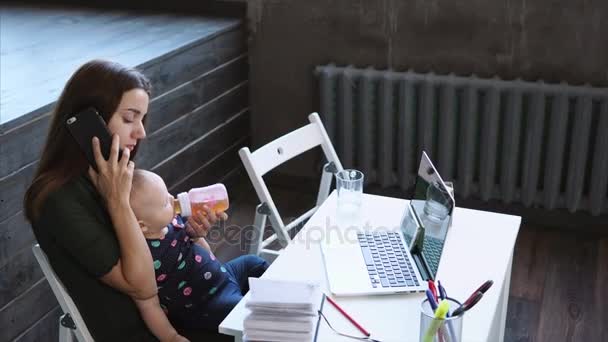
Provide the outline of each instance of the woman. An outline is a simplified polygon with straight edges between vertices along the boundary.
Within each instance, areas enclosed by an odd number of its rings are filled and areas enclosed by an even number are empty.
[[[138,144],[146,135],[144,125],[149,105],[151,86],[147,78],[137,71],[109,61],[93,60],[80,67],[68,81],[56,105],[47,139],[35,177],[25,196],[24,203],[26,216],[31,223],[38,242],[47,255],[53,268],[74,300],[90,331],[96,341],[142,341],[155,340],[140,317],[133,299],[144,299],[158,295],[151,255],[129,203],[129,197],[134,166],[132,159],[136,155]],[[93,139],[93,146],[96,156],[98,172],[94,171],[64,126],[68,117],[90,106],[95,107],[105,121],[113,137],[111,154],[107,161],[100,156],[98,139]],[[226,219],[226,215],[222,213],[211,219],[193,223],[192,237],[202,236],[218,220]],[[124,153],[118,161],[118,148]],[[174,338],[178,341],[180,336],[175,334]]]

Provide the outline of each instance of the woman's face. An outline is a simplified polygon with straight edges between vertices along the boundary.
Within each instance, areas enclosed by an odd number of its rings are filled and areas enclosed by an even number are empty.
[[[143,117],[148,113],[149,95],[142,89],[136,88],[125,92],[122,97],[117,109],[112,115],[108,123],[108,128],[111,133],[119,135],[120,141],[120,147],[122,151],[125,147],[133,151],[139,140],[145,138],[146,134],[143,124]]]

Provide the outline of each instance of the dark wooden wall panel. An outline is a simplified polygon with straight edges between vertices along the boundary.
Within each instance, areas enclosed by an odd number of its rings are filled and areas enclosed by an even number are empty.
[[[0,136],[0,159],[3,163],[0,163],[0,179],[6,178],[20,169],[36,160],[40,157],[41,148],[45,142],[48,128],[50,121],[50,114],[46,114],[39,118],[21,126],[15,128],[6,132]]]
[[[199,43],[190,47],[185,49],[181,49],[165,56],[145,63],[139,66],[150,79],[153,84],[153,92],[156,94],[162,94],[175,87],[191,80],[193,75],[200,75],[243,54],[245,47],[245,37],[244,32],[239,25],[230,31],[207,38],[203,44]]]
[[[174,184],[169,184],[169,189],[172,193],[176,193],[189,190],[202,184],[209,184],[217,182],[224,182],[229,186],[233,180],[232,176],[236,174],[242,169],[238,155],[238,150],[250,140],[250,137],[243,137],[243,139],[237,141],[214,159],[204,166]]]
[[[14,339],[14,342],[29,342],[52,341],[56,341],[59,333],[59,328],[58,324],[59,318],[62,314],[61,308],[57,306],[49,312],[31,327],[19,336]]]
[[[216,129],[204,136],[186,149],[177,154],[170,159],[154,168],[151,169],[165,179],[175,181],[182,179],[184,176],[184,172],[193,172],[199,168],[213,157],[219,155],[224,151],[226,147],[243,138],[248,136],[249,128],[249,114],[246,110],[233,116],[224,124],[219,125]]]
[[[24,292],[11,303],[0,309],[0,322],[2,322],[2,329],[0,329],[0,341],[10,341],[18,336],[25,331],[31,326],[35,324],[51,310],[56,307],[57,301],[53,294],[47,281],[43,277],[32,287]],[[49,336],[49,341],[58,339]]]
[[[146,127],[149,132],[153,132],[177,119],[181,116],[195,110],[197,105],[203,104],[220,95],[244,80],[244,78],[247,74],[247,62],[246,55],[242,55],[222,65],[155,98],[150,105],[149,112],[154,114],[148,117]]]
[[[0,268],[0,308],[5,306],[18,296],[26,291],[43,277],[43,273],[29,247],[22,250],[12,258],[10,262]]]
[[[35,239],[32,231],[29,227],[29,225],[26,221],[22,211],[19,212],[6,220],[0,223],[0,268],[7,264],[12,258],[22,250],[31,248],[32,245]]]
[[[237,149],[247,144],[250,138],[249,124],[248,71],[244,29],[241,23],[217,31],[138,66],[153,81],[153,98],[150,104],[150,116],[147,123],[148,141],[143,145],[137,160],[137,167],[152,168],[164,177],[168,185],[176,190],[223,181],[229,186],[236,183],[236,178],[243,175]],[[47,132],[52,103],[10,122],[0,125],[0,234],[0,321],[2,325],[0,341],[22,341],[57,340],[58,332],[57,321],[61,310],[31,251],[35,239],[22,211],[23,194],[32,179]]]
[[[211,130],[225,121],[233,114],[243,109],[246,104],[248,94],[247,83],[243,82],[229,92],[224,94],[205,105],[198,108],[193,112],[180,118],[168,125],[148,135],[146,143],[142,144],[137,157],[138,167],[148,169],[169,158],[191,142],[196,140]]]
[[[23,196],[34,175],[38,163],[32,163],[32,164],[22,169],[18,172],[12,175],[6,177],[0,180],[0,201],[1,205],[0,210],[0,222],[4,221],[8,218],[14,215],[22,209]]]

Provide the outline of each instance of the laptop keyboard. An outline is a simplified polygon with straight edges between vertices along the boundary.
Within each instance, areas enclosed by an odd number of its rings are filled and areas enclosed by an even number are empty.
[[[374,288],[381,287],[385,288],[396,287],[419,286],[419,281],[415,274],[412,263],[407,254],[399,232],[362,232],[357,234],[359,242],[371,281]]]
[[[429,267],[432,273],[436,274],[443,247],[443,240],[428,236],[425,237],[423,244],[423,252],[426,258]]]

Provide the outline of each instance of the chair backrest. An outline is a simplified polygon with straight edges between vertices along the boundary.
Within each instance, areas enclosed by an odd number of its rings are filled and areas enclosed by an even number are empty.
[[[327,198],[331,184],[331,173],[329,177],[324,172],[317,198],[317,203],[315,207],[304,214],[286,227],[274,203],[266,185],[262,177],[271,170],[291,159],[313,148],[320,146],[328,163],[332,163],[334,172],[342,170],[342,166],[320,118],[317,113],[313,113],[308,116],[310,123],[305,126],[284,135],[272,141],[252,152],[246,146],[240,149],[239,154],[260,201],[268,207],[268,215],[272,225],[281,240],[285,241],[289,230],[313,214],[317,207]]]
[[[76,327],[73,331],[79,341],[84,342],[94,342],[94,341],[86,325],[75,304],[63,285],[53,270],[43,250],[40,248],[39,244],[36,244],[32,247],[33,253],[39,264],[42,270],[44,275],[49,283],[53,292],[61,307],[64,313],[69,313]]]

